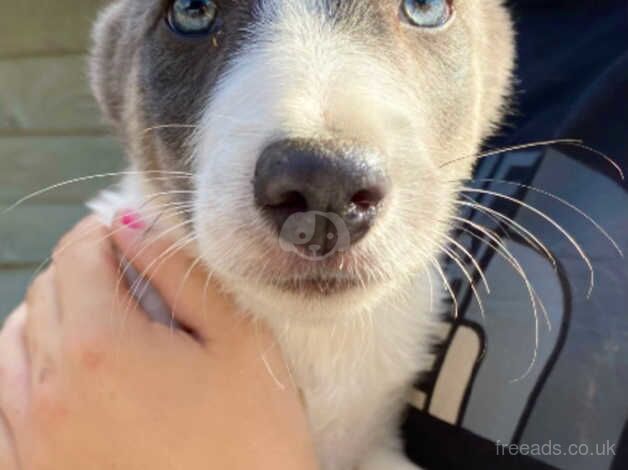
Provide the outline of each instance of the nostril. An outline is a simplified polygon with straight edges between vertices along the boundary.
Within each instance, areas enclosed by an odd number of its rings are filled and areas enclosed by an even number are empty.
[[[369,189],[361,190],[352,195],[351,202],[360,209],[366,211],[376,206],[383,200],[384,196],[383,191],[378,188],[373,188]]]
[[[308,205],[305,197],[299,191],[291,191],[280,194],[275,203],[265,205],[266,208],[289,213],[304,212],[308,210]]]
[[[368,163],[358,157],[359,149],[348,150],[328,142],[309,141],[289,139],[272,143],[262,151],[256,165],[253,182],[255,202],[265,220],[279,233],[279,237],[290,243],[306,241],[308,247],[316,246],[323,250],[342,239],[353,245],[363,238],[374,225],[382,210],[383,202],[388,195],[390,183],[386,172],[373,161]]]

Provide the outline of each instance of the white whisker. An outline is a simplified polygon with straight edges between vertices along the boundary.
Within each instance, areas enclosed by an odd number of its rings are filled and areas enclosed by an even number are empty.
[[[595,280],[595,274],[593,265],[588,256],[574,237],[552,218],[543,212],[534,207],[515,198],[493,191],[488,190],[464,188],[462,191],[489,195],[510,201],[527,209],[544,219],[562,233],[563,235],[572,245],[578,252],[587,266],[590,278],[589,287],[587,294],[587,298],[591,297],[594,288]]]
[[[486,314],[483,303],[475,285],[474,281],[458,255],[451,250],[445,247],[440,247],[441,251],[447,256],[456,264],[467,280],[474,296],[478,304],[481,314],[483,320],[485,321],[486,317]]]
[[[547,325],[549,332],[552,329],[549,314],[542,300],[532,285],[524,269],[516,258],[494,233],[484,227],[462,218],[457,218],[462,222],[469,225],[484,234],[495,243],[497,247],[472,232],[464,227],[460,227],[460,229],[494,249],[496,253],[505,259],[522,278],[527,288],[531,304],[533,309],[534,325],[534,347],[533,356],[525,372],[520,376],[510,382],[517,382],[522,380],[530,374],[537,360],[540,338],[540,334],[537,305],[542,309]]]
[[[488,293],[490,294],[491,290],[489,286],[488,281],[484,273],[479,264],[473,255],[461,244],[451,237],[447,235],[445,235],[446,240],[456,246],[459,250],[463,252],[468,259],[469,259],[480,276],[483,283]]]
[[[502,220],[522,235],[524,239],[533,241],[532,243],[528,242],[531,246],[535,247],[544,254],[544,255],[552,264],[555,270],[557,267],[557,263],[555,257],[544,243],[535,235],[529,230],[522,225],[498,211],[482,205],[480,203],[474,202],[457,201],[456,204],[463,206],[472,208],[480,212],[491,215]]]
[[[79,177],[63,181],[52,185],[29,194],[18,200],[0,212],[0,216],[4,215],[17,207],[30,200],[54,190],[68,185],[75,184],[92,180],[131,175],[159,174],[170,175],[174,178],[178,177],[183,178],[188,178],[194,176],[193,174],[184,172],[155,170],[153,171],[134,171],[112,172]]]
[[[553,140],[539,141],[505,147],[478,154],[469,155],[449,160],[439,166],[441,169],[453,164],[464,160],[473,159],[478,160],[508,152],[523,150],[534,148],[560,144],[569,145],[581,145],[583,140],[575,139],[555,139]]]
[[[620,248],[618,244],[608,232],[595,220],[585,212],[570,202],[552,193],[536,187],[506,180],[487,178],[483,178],[481,179],[473,179],[472,182],[493,182],[501,184],[512,185],[530,190],[548,197],[555,200],[576,212],[584,218],[590,223],[610,242],[617,253],[623,258],[624,256],[623,250]]]
[[[442,268],[438,262],[434,257],[431,257],[430,260],[431,263],[435,268],[439,274],[443,282],[446,289],[449,293],[452,301],[453,307],[453,316],[456,320],[459,316],[459,306],[458,301],[452,287],[447,278]]]

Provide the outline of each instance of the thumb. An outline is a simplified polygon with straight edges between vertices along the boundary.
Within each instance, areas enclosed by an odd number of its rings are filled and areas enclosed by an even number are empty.
[[[116,215],[112,227],[112,238],[121,255],[130,265],[125,274],[139,273],[140,279],[134,282],[130,290],[141,297],[151,289],[144,288],[146,282],[155,289],[166,305],[170,318],[192,332],[202,340],[207,340],[210,334],[214,336],[218,331],[224,331],[225,323],[233,321],[233,313],[235,309],[229,297],[221,292],[219,286],[215,283],[199,261],[192,260],[184,251],[185,242],[170,239],[167,232],[148,230],[148,226],[139,213],[127,210]],[[154,301],[145,302],[146,299],[138,298],[145,308],[150,310]],[[147,312],[157,317],[157,312]]]

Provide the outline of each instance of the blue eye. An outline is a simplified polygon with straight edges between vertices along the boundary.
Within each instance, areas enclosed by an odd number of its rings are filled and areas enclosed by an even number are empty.
[[[444,25],[448,22],[452,15],[453,11],[451,0],[403,0],[403,9],[410,22],[416,26],[426,28],[436,28]]]
[[[170,9],[168,16],[168,23],[173,30],[184,35],[199,35],[209,33],[214,26],[218,11],[216,3],[211,0],[175,0]]]

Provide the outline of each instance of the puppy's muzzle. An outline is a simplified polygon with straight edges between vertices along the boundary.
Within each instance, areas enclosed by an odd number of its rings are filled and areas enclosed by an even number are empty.
[[[300,139],[289,139],[276,142],[265,148],[258,161],[255,173],[254,188],[256,203],[265,217],[283,238],[285,233],[284,225],[297,214],[317,214],[315,218],[306,219],[314,222],[315,227],[309,227],[308,243],[320,248],[319,254],[325,254],[337,246],[338,239],[345,235],[352,246],[365,236],[381,213],[384,201],[389,190],[389,180],[384,170],[375,162],[376,158],[365,158],[365,152],[349,145],[345,146],[331,142]]]

